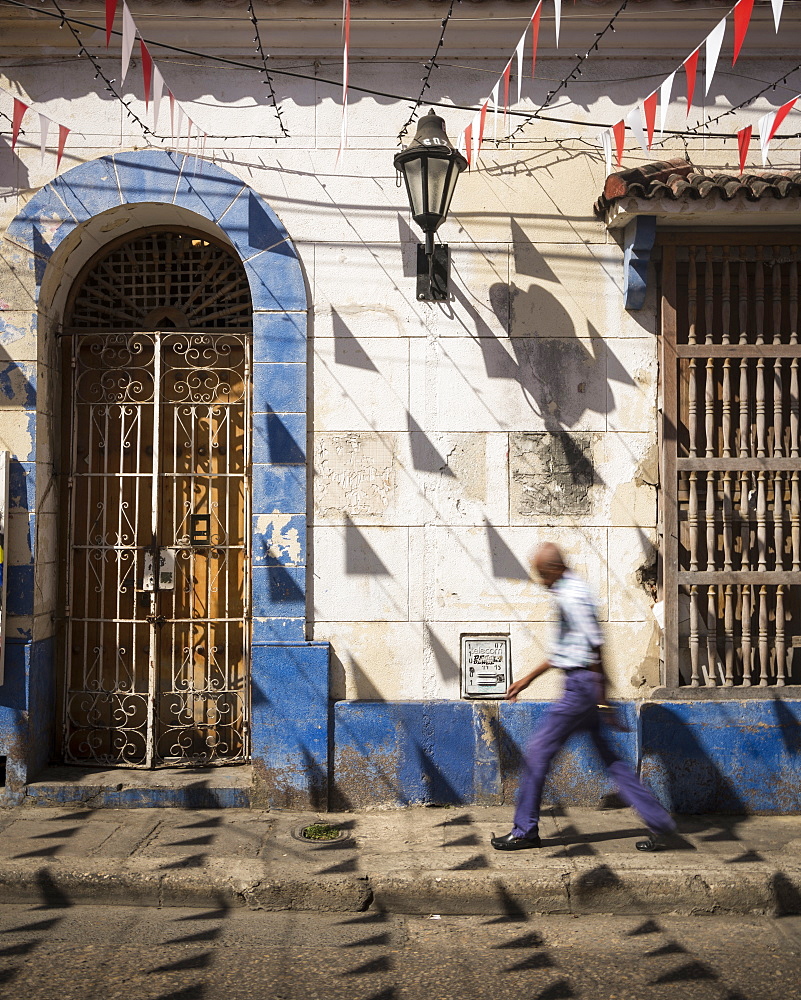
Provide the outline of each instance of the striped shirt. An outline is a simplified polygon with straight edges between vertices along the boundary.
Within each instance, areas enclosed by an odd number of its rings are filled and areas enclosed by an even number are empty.
[[[597,617],[597,608],[589,588],[585,582],[567,569],[550,589],[559,614],[557,632],[550,651],[549,660],[552,666],[567,670],[594,666],[597,660],[597,653],[603,641]]]

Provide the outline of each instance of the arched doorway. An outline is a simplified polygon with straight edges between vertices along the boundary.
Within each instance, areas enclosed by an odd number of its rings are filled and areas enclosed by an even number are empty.
[[[87,263],[71,287],[61,338],[63,385],[63,464],[67,489],[62,507],[64,642],[64,760],[90,765],[141,767],[235,763],[249,756],[249,545],[250,394],[252,306],[247,274],[236,253],[220,239],[172,225],[131,232],[106,246]]]

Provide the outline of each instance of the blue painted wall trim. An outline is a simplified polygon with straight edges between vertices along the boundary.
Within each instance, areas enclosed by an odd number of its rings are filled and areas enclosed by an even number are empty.
[[[331,801],[337,808],[424,803],[450,805],[513,804],[524,747],[548,708],[548,703],[432,702],[337,702],[334,709],[334,782]],[[620,755],[635,767],[667,808],[679,813],[722,812],[792,813],[801,811],[801,701],[779,700],[704,702],[628,702],[618,705],[629,730],[607,734]],[[576,736],[556,760],[545,789],[546,802],[592,806],[615,791],[587,737]]]
[[[656,216],[638,216],[626,226],[624,233],[624,302],[626,310],[638,310],[642,308],[646,298],[648,268],[656,234]]]
[[[32,260],[38,303],[43,279],[63,266],[68,252],[62,244],[82,223],[123,204],[152,203],[178,206],[215,223],[240,255],[249,280],[253,310],[253,418],[252,457],[254,485],[252,535],[255,570],[252,579],[254,681],[251,732],[255,771],[282,785],[284,798],[316,803],[327,787],[319,773],[328,771],[328,692],[327,647],[306,644],[306,410],[307,304],[304,275],[298,255],[284,227],[263,199],[240,179],[215,164],[175,152],[148,150],[120,153],[84,163],[66,171],[32,197],[9,226],[5,236]],[[5,686],[0,689],[0,753],[6,754],[9,779],[16,789],[35,776],[55,752],[55,665],[52,639],[39,647],[28,639],[8,645]],[[21,397],[11,402],[29,415],[33,433],[37,415],[34,365],[29,372],[0,371],[0,395],[15,391]],[[33,614],[34,564],[9,567],[8,608],[15,615]],[[36,444],[31,455],[16,456],[11,493],[34,517],[37,501],[34,478]],[[284,690],[298,695],[286,701],[285,726],[281,726]],[[281,545],[280,531],[291,533],[292,545]],[[266,654],[264,642],[284,643],[284,650],[274,647]],[[30,323],[35,330],[39,318],[33,312]],[[304,713],[300,690],[308,694]]]

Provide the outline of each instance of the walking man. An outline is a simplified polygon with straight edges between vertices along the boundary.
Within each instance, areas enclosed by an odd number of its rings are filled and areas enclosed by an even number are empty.
[[[662,846],[660,837],[676,828],[670,815],[641,783],[632,769],[615,755],[601,729],[601,719],[614,723],[614,712],[606,703],[606,683],[602,655],[602,639],[595,604],[587,585],[566,566],[558,547],[546,542],[535,551],[531,560],[531,568],[551,593],[559,613],[558,631],[548,659],[522,678],[512,683],[506,696],[511,702],[539,676],[553,667],[560,668],[566,677],[562,699],[552,706],[539,730],[535,733],[526,751],[513,827],[509,834],[490,840],[495,849],[508,851],[540,847],[538,827],[542,790],[551,761],[572,733],[583,729],[589,733],[623,800],[639,814],[649,829],[649,837],[635,844],[638,850],[652,851]]]

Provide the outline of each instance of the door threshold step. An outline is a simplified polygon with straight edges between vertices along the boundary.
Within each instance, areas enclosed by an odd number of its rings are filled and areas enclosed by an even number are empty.
[[[25,787],[24,804],[47,806],[73,805],[94,808],[250,808],[253,770],[251,765],[196,768],[165,768],[154,770],[114,768],[107,769],[69,766],[54,766],[46,769]]]

